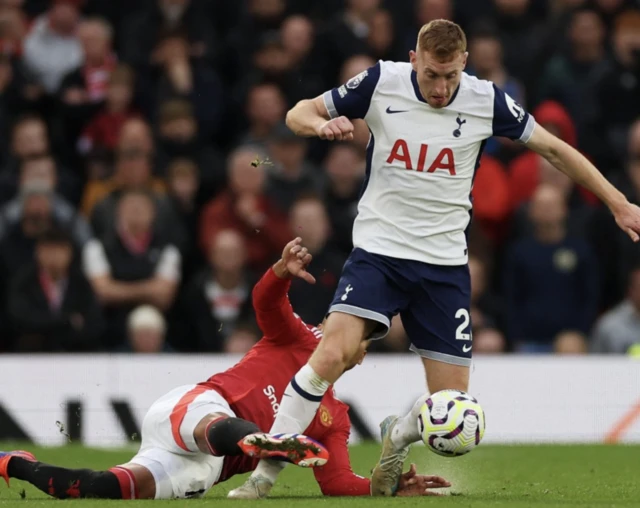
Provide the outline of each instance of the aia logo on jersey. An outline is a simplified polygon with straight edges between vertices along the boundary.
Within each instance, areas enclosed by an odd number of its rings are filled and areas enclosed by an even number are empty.
[[[388,165],[396,161],[403,162],[406,170],[415,170],[419,172],[424,172],[429,151],[429,146],[421,143],[417,159],[412,159],[411,153],[405,140],[399,139],[394,144],[390,154],[386,161]],[[426,170],[429,174],[439,170],[447,170],[452,176],[456,175],[454,155],[451,148],[443,148],[436,156]]]

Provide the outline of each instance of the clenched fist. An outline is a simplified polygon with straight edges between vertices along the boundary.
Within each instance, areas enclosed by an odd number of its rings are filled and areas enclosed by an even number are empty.
[[[331,141],[335,140],[340,141],[349,141],[353,140],[354,126],[350,120],[344,116],[340,116],[326,122],[319,127],[316,133],[319,138]]]

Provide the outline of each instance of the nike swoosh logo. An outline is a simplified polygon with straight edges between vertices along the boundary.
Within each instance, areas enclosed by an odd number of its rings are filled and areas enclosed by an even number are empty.
[[[386,109],[386,113],[391,114],[401,113],[408,112],[408,110],[392,110],[390,106]]]
[[[472,347],[471,345],[467,346],[466,344],[465,346],[463,346],[462,350],[464,350],[462,351],[466,353],[470,351],[471,351]]]

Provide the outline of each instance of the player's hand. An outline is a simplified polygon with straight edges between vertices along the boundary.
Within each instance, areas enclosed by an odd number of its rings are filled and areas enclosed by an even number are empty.
[[[324,123],[318,129],[317,134],[320,139],[325,139],[331,141],[335,140],[340,141],[350,141],[354,139],[354,126],[350,120],[344,116],[340,116]]]
[[[395,496],[404,497],[427,496],[440,496],[440,494],[429,489],[446,488],[452,485],[442,477],[430,475],[417,475],[415,464],[411,464],[409,471],[403,474],[400,479],[398,489]]]
[[[628,202],[613,212],[617,224],[634,242],[638,242],[640,239],[640,207]]]
[[[298,237],[286,245],[283,251],[281,260],[273,267],[275,272],[279,277],[284,278],[292,276],[299,277],[312,285],[316,282],[315,278],[306,269],[312,260],[312,256],[305,247],[301,247],[302,239]]]

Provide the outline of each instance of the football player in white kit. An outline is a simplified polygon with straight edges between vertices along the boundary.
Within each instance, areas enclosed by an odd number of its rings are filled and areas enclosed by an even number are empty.
[[[352,140],[354,127],[350,119],[363,118],[369,127],[366,179],[353,230],[354,249],[346,263],[324,329],[324,335],[316,351],[287,387],[271,433],[301,433],[313,418],[321,398],[328,386],[337,381],[364,338],[382,338],[388,331],[391,318],[399,313],[412,344],[411,349],[422,358],[430,393],[446,389],[468,390],[472,345],[470,314],[470,285],[465,234],[471,218],[471,189],[485,141],[492,136],[501,136],[524,143],[578,183],[595,193],[610,209],[618,224],[636,242],[640,231],[640,209],[627,201],[584,156],[542,128],[522,107],[492,83],[464,74],[467,58],[465,34],[456,23],[438,19],[422,27],[418,36],[416,52],[410,51],[410,63],[380,62],[342,85],[314,99],[301,101],[287,115],[287,125],[299,136],[316,136],[328,140]],[[378,495],[394,495],[410,445],[420,439],[416,417],[426,396],[420,397],[408,416],[386,418],[382,423],[383,454],[372,475],[372,492]],[[267,485],[274,482],[280,467],[272,462],[262,461],[252,476]]]

